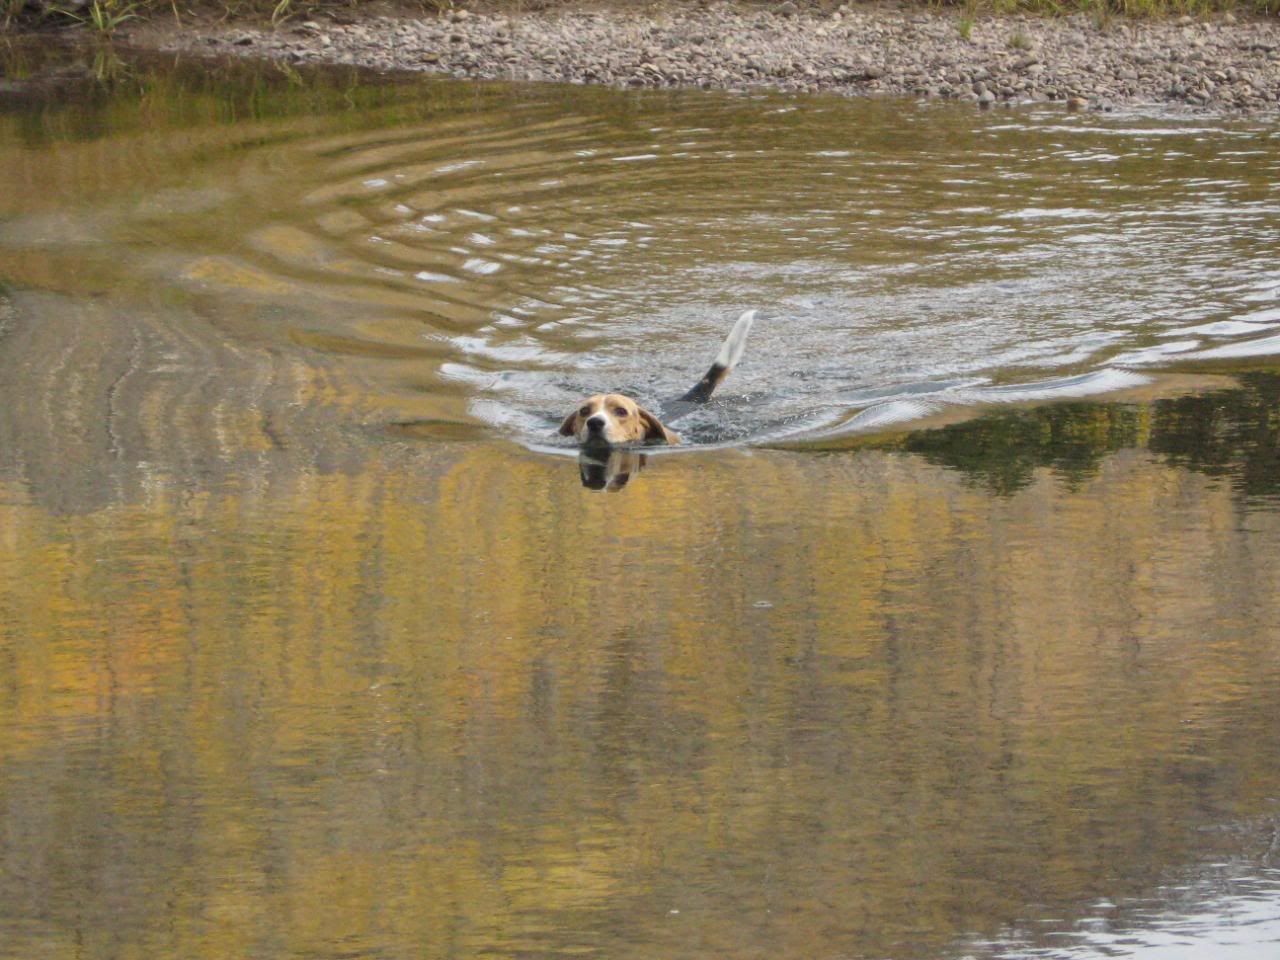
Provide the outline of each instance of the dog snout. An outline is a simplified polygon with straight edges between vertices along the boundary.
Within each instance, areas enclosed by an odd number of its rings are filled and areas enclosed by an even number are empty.
[[[606,424],[605,418],[599,414],[586,419],[586,426],[589,433],[594,434],[600,433],[604,428]]]

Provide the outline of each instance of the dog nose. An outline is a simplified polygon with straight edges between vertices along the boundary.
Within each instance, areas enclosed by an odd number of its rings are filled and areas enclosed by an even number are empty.
[[[586,421],[586,425],[589,432],[594,433],[600,432],[605,427],[605,417],[597,415],[591,417]]]

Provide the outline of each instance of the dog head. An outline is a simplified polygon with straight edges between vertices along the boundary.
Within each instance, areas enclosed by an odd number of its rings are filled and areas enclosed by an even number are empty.
[[[560,435],[574,437],[581,445],[619,445],[650,442],[673,444],[679,443],[679,436],[670,430],[654,415],[640,406],[633,399],[621,394],[612,393],[595,395],[584,400],[575,411],[565,418],[559,429]]]

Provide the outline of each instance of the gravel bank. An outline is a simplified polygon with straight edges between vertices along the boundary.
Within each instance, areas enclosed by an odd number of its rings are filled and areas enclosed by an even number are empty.
[[[766,9],[736,3],[684,4],[675,2],[656,7],[606,8],[494,15],[459,9],[442,16],[350,18],[286,24],[274,29],[233,25],[135,34],[134,40],[167,49],[184,48],[303,62],[353,64],[380,69],[426,71],[458,77],[607,84],[626,87],[770,88],[779,90],[947,98],[989,105],[1001,102],[1052,101],[1097,109],[1158,105],[1201,111],[1280,113],[1280,20],[1226,15],[1209,20],[1178,19],[1154,22],[1114,20],[1102,25],[1087,17],[983,16],[968,22],[961,13],[875,5],[847,6],[825,13],[787,3]]]

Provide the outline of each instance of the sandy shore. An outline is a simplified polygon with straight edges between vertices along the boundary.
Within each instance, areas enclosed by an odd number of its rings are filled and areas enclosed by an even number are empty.
[[[1102,24],[1089,17],[980,16],[970,21],[959,12],[922,10],[919,6],[852,5],[825,12],[785,4],[767,9],[730,2],[669,4],[492,14],[457,9],[440,16],[355,17],[344,11],[333,18],[270,26],[214,25],[168,29],[156,24],[131,30],[130,40],[150,46],[305,62],[353,64],[377,69],[423,71],[458,77],[605,84],[627,87],[765,88],[858,95],[898,95],[965,100],[984,105],[1006,102],[1053,101],[1097,109],[1150,106],[1225,113],[1280,113],[1280,19],[1220,17],[1155,21],[1112,20]]]

